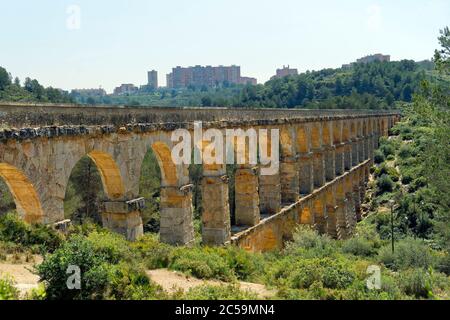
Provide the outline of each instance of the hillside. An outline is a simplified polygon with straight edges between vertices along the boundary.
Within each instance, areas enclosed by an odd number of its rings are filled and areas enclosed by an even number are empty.
[[[419,93],[422,81],[427,80],[432,83],[440,82],[450,89],[450,79],[433,71],[433,63],[429,61],[415,62],[411,60],[404,60],[396,62],[375,62],[367,64],[354,64],[350,69],[326,69],[303,73],[297,76],[290,76],[279,79],[274,79],[260,85],[233,85],[225,83],[216,88],[198,88],[192,87],[185,89],[173,90],[162,88],[151,91],[142,91],[135,95],[123,96],[110,95],[103,97],[91,97],[89,101],[93,103],[160,106],[208,106],[231,107],[304,108],[311,108],[334,109],[338,108],[367,109],[383,109],[396,108],[401,102],[410,102],[414,93]],[[79,103],[87,103],[89,97],[77,95],[72,97]]]

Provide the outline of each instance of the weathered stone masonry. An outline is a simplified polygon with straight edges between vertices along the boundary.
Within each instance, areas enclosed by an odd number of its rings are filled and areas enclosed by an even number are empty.
[[[139,180],[143,158],[150,148],[154,151],[161,170],[161,241],[173,244],[189,244],[193,239],[192,192],[187,165],[175,165],[171,159],[171,133],[179,127],[193,131],[193,121],[203,121],[203,128],[276,128],[280,129],[280,172],[271,176],[262,176],[259,166],[243,165],[237,168],[235,179],[236,221],[244,231],[232,235],[231,231],[228,187],[229,179],[224,165],[204,165],[202,185],[202,235],[204,244],[217,245],[231,242],[252,250],[260,251],[280,247],[283,241],[290,238],[296,224],[310,224],[322,232],[338,238],[349,237],[361,215],[361,209],[368,172],[379,137],[388,134],[388,130],[399,118],[398,112],[377,112],[344,110],[330,111],[259,109],[167,108],[82,107],[69,105],[29,105],[1,104],[0,109],[0,177],[5,181],[13,194],[18,212],[28,222],[54,223],[64,219],[63,201],[71,170],[83,156],[88,155],[99,169],[107,199],[103,205],[103,225],[134,240],[143,233],[140,211],[144,204],[139,192]]]

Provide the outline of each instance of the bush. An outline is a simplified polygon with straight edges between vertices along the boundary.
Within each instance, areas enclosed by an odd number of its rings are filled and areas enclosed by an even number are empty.
[[[395,147],[390,143],[385,143],[380,146],[380,151],[385,155],[383,156],[388,157],[390,155],[395,155]]]
[[[178,248],[174,249],[170,257],[170,263],[169,267],[170,269],[182,271],[201,279],[208,279],[215,278],[220,280],[229,281],[235,280],[236,278],[233,271],[227,262],[227,258],[220,254],[219,251],[224,249],[218,248],[207,248]]]
[[[263,258],[260,254],[256,253],[250,253],[240,248],[234,246],[230,246],[225,248],[225,253],[227,258],[228,264],[233,271],[237,278],[241,280],[252,281],[257,281],[264,272],[263,268],[264,264]]]
[[[161,287],[152,282],[147,276],[144,269],[139,266],[126,263],[121,263],[118,265],[113,265],[109,273],[109,281],[106,299],[129,300],[138,300],[161,299],[166,298],[166,295]]]
[[[92,243],[88,241],[81,236],[77,235],[66,242],[52,254],[44,257],[44,261],[36,267],[39,276],[46,286],[47,299],[71,300],[72,299],[96,299],[101,298],[108,284],[108,276],[109,268],[105,255],[97,253]],[[70,265],[79,266],[81,273],[81,282],[82,290],[69,290],[66,283],[69,275],[66,273]]]
[[[0,217],[0,241],[13,242],[17,244],[20,244],[26,247],[38,246],[43,250],[52,252],[59,247],[63,240],[63,237],[56,231],[47,226],[41,225],[32,225],[28,224],[22,220],[15,214],[8,214]]]
[[[389,166],[384,163],[379,166],[379,167],[375,169],[374,175],[377,177],[381,177],[383,175],[389,175],[394,182],[395,180],[395,182],[399,180],[399,174],[397,170],[393,167]]]
[[[408,173],[404,172],[402,175],[402,179],[401,180],[402,184],[408,185],[409,184],[413,181],[413,176],[412,176]]]
[[[410,269],[401,273],[399,282],[402,289],[407,295],[413,296],[416,298],[429,298],[433,296],[432,275],[428,272],[423,269],[419,268],[420,269]]]
[[[129,244],[123,236],[116,233],[112,233],[108,231],[104,230],[99,232],[95,231],[89,234],[86,239],[94,248],[95,252],[105,257],[106,260],[110,263],[116,264],[122,261],[131,261],[133,257],[134,253],[130,248]]]
[[[136,249],[144,261],[147,268],[152,269],[163,268],[167,268],[170,263],[170,257],[172,252],[174,248],[172,246],[159,242],[156,235],[146,234],[135,242],[131,244],[131,247]]]
[[[379,151],[381,150],[376,150],[374,154],[374,161],[376,164],[380,164],[384,162],[385,161],[385,157],[383,153],[383,152]]]
[[[15,288],[15,283],[12,278],[8,277],[2,277],[4,278],[0,278],[0,300],[15,300],[19,299],[19,293],[18,289]]]
[[[257,295],[249,291],[240,290],[239,286],[233,285],[222,286],[206,285],[195,287],[190,289],[182,298],[188,300],[254,300],[259,299]]]
[[[362,237],[356,237],[349,239],[344,242],[342,248],[343,253],[348,253],[357,256],[370,256],[375,254],[376,250],[373,246],[373,244],[369,240]]]
[[[333,240],[326,235],[321,235],[315,230],[309,226],[304,225],[300,225],[294,232],[292,241],[286,244],[285,250],[282,252],[286,255],[296,255],[313,258],[314,257],[325,257],[334,254],[336,249]]]
[[[420,177],[416,179],[415,179],[410,183],[409,188],[409,192],[414,192],[426,186],[427,186],[427,181],[425,177]]]
[[[390,177],[389,175],[383,174],[377,181],[378,194],[382,194],[386,192],[392,192],[394,188],[394,183]]]
[[[341,259],[320,258],[306,259],[295,259],[291,257],[286,257],[283,259],[275,262],[269,271],[268,276],[269,283],[274,284],[281,287],[286,286],[295,289],[307,289],[316,282],[321,282],[325,288],[340,289],[349,286],[356,277],[356,274],[348,263]]]
[[[406,238],[397,242],[395,245],[395,250],[393,254],[390,245],[388,245],[380,249],[379,253],[378,260],[388,267],[395,270],[411,268],[427,268],[433,266],[436,262],[431,249],[420,240],[410,238]]]
[[[410,157],[414,155],[414,151],[412,147],[408,144],[403,144],[400,148],[398,152],[398,156],[402,159],[405,159]]]

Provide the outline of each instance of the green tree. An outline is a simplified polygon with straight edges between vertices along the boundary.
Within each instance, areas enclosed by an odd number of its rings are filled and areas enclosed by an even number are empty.
[[[11,76],[7,71],[7,70],[1,67],[0,68],[0,90],[4,90],[7,86],[11,84]]]

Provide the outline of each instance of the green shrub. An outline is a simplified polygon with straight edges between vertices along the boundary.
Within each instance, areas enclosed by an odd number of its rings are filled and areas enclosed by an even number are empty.
[[[443,255],[438,258],[438,261],[437,270],[444,273],[449,276],[450,276],[450,254],[447,252],[446,251]]]
[[[136,249],[142,258],[145,263],[147,268],[152,269],[163,268],[167,268],[170,263],[170,257],[172,252],[174,248],[170,245],[159,242],[157,236],[152,234],[146,234],[137,241],[132,243],[131,247]]]
[[[130,247],[124,236],[104,230],[99,232],[95,231],[89,234],[85,239],[90,242],[94,249],[96,253],[101,254],[110,263],[116,264],[122,261],[131,261],[133,257],[133,252]]]
[[[425,177],[417,177],[419,178],[415,179],[410,183],[409,188],[409,192],[414,192],[426,186],[427,186],[427,181]]]
[[[410,238],[406,238],[395,243],[395,249],[393,254],[390,245],[388,245],[380,249],[379,253],[378,260],[388,267],[395,270],[411,268],[427,268],[434,265],[436,261],[430,248],[420,240]]]
[[[286,257],[283,259],[275,262],[271,267],[268,274],[269,283],[279,286],[285,286],[296,289],[308,289],[314,282],[321,282],[325,288],[341,289],[349,286],[356,277],[356,274],[348,263],[340,259],[321,258],[305,259],[301,258],[297,259],[290,257]]]
[[[264,264],[263,258],[260,254],[256,253],[250,253],[242,249],[235,246],[227,246],[225,250],[224,254],[226,254],[228,264],[233,271],[237,278],[241,280],[252,281],[257,281],[264,272],[263,268]]]
[[[18,300],[19,298],[19,293],[18,289],[15,288],[15,283],[13,279],[9,277],[3,277],[1,278],[0,279],[0,300]]]
[[[403,144],[400,148],[398,152],[398,156],[402,159],[405,159],[410,157],[414,155],[414,151],[412,147],[408,144]]]
[[[215,278],[220,280],[229,281],[235,280],[236,278],[233,271],[229,265],[225,256],[220,253],[221,248],[195,248],[177,248],[172,251],[170,258],[170,264],[168,268],[181,271],[202,279],[208,279]]]
[[[375,254],[377,250],[369,240],[362,237],[356,237],[348,239],[344,242],[342,246],[342,250],[344,253],[348,253],[357,256],[370,256]]]
[[[412,177],[410,173],[403,172],[401,182],[406,185],[410,184],[413,180],[413,175]]]
[[[384,163],[379,166],[379,167],[375,169],[374,175],[377,177],[381,177],[383,175],[389,175],[393,181],[398,181],[399,179],[399,174],[397,170],[393,167],[387,165],[387,164]]]
[[[382,151],[378,150],[376,150],[374,154],[374,161],[376,164],[380,164],[384,162],[385,161],[385,157]]]
[[[45,300],[47,297],[46,289],[44,284],[43,283],[39,283],[38,287],[36,288],[31,289],[26,295],[26,299],[29,300]]]
[[[166,295],[160,286],[157,285],[151,281],[146,274],[144,269],[140,266],[128,263],[120,263],[120,264],[112,266],[109,272],[109,277],[107,294],[106,299],[127,300],[139,300],[162,299],[166,298]]]
[[[47,226],[41,225],[32,225],[28,224],[22,220],[15,214],[8,214],[0,217],[0,241],[13,242],[17,244],[20,244],[26,247],[37,246],[41,247],[43,250],[52,252],[62,243],[63,237],[56,231]]]
[[[382,194],[386,192],[392,192],[394,188],[394,184],[395,185],[390,176],[383,174],[377,181],[378,194]]]
[[[395,155],[395,147],[390,143],[385,143],[387,144],[382,144],[380,147],[380,151],[385,155],[383,156],[388,157],[390,155]]]
[[[183,299],[190,300],[255,300],[259,298],[256,294],[249,291],[245,291],[241,290],[238,286],[234,285],[219,286],[211,285],[205,285],[192,288],[183,296]]]
[[[286,255],[297,255],[305,257],[324,257],[329,256],[334,254],[336,250],[333,240],[326,235],[321,235],[315,230],[309,226],[303,225],[299,225],[293,234],[293,240],[287,243],[285,248],[283,252]]]
[[[428,298],[433,297],[432,275],[428,272],[421,268],[417,269],[410,269],[400,273],[400,280],[399,282],[402,289],[407,295],[413,296],[416,298]]]
[[[36,267],[39,276],[46,286],[47,299],[67,300],[76,299],[96,299],[101,298],[108,284],[108,277],[109,267],[105,255],[97,253],[92,243],[88,241],[78,234],[71,238],[52,254],[44,257],[44,261]],[[78,266],[81,272],[81,284],[82,290],[70,290],[67,286],[67,280],[69,276],[67,272],[69,265]]]
[[[372,290],[368,289],[367,285],[365,280],[358,280],[352,283],[350,287],[335,294],[339,299],[348,300],[396,300],[405,298],[401,291],[395,282],[390,280],[385,277],[382,277],[381,285],[381,289]]]

